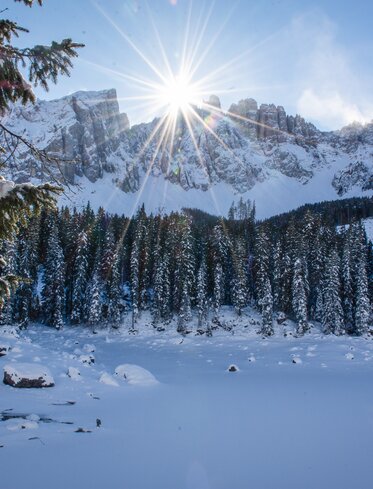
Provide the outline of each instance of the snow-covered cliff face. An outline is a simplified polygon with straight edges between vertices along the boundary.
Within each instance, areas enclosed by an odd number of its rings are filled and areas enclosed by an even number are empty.
[[[3,122],[15,133],[22,134],[40,148],[69,161],[61,166],[66,178],[72,184],[79,183],[84,190],[72,198],[79,204],[89,200],[98,205],[106,203],[98,201],[115,192],[115,199],[123,202],[120,211],[125,212],[124,208],[145,201],[150,208],[166,207],[167,211],[186,205],[216,212],[218,206],[223,213],[234,199],[240,197],[256,199],[259,210],[261,198],[268,209],[268,200],[272,200],[272,209],[263,214],[278,212],[306,202],[356,195],[369,195],[373,189],[373,123],[363,125],[355,123],[335,132],[323,133],[299,116],[288,116],[283,107],[264,104],[258,107],[256,100],[246,99],[232,105],[224,116],[198,108],[198,113],[209,129],[201,122],[193,123],[193,138],[183,120],[178,121],[172,154],[169,145],[160,144],[160,132],[147,144],[157,126],[158,120],[130,128],[127,116],[120,113],[115,90],[96,92],[78,92],[58,100],[37,102],[34,106],[14,106]],[[41,180],[50,178],[26,150],[10,169],[10,175],[15,181]],[[215,191],[214,208],[206,204],[207,196]],[[214,106],[220,106],[218,98],[214,96]]]

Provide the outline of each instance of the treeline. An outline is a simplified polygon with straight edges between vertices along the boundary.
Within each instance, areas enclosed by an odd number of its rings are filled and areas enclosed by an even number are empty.
[[[296,213],[285,219],[282,215],[259,223],[255,222],[255,208],[249,203],[241,203],[237,210],[233,208],[228,219],[215,218],[193,210],[167,215],[148,215],[142,207],[133,218],[108,214],[101,208],[96,214],[88,205],[81,213],[67,208],[31,219],[14,240],[1,243],[8,257],[5,273],[14,273],[24,278],[22,283],[7,301],[0,313],[1,324],[15,322],[25,327],[30,320],[39,321],[59,329],[64,323],[119,326],[125,314],[131,314],[134,331],[144,309],[150,311],[156,328],[162,330],[175,317],[179,333],[186,333],[194,310],[198,319],[198,328],[208,333],[220,324],[221,305],[232,305],[239,316],[248,304],[259,309],[262,316],[261,333],[272,335],[274,310],[296,320],[298,334],[306,333],[310,321],[320,321],[326,333],[361,335],[368,330],[373,296],[373,266],[372,245],[368,242],[364,228],[352,211],[351,224],[338,231],[327,211],[322,214],[308,210],[299,217]]]

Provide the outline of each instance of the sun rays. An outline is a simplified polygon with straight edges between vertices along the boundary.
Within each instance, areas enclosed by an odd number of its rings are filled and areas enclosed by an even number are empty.
[[[232,91],[226,87],[231,85],[235,69],[256,47],[242,51],[230,59],[224,60],[208,72],[201,72],[201,68],[215,46],[217,39],[221,36],[234,8],[225,19],[213,35],[206,36],[209,23],[214,7],[214,2],[210,3],[207,11],[200,9],[198,17],[193,14],[191,1],[185,24],[185,30],[177,62],[166,48],[148,6],[148,14],[154,37],[153,50],[156,54],[151,55],[131,38],[117,21],[112,18],[96,3],[96,7],[143,64],[150,75],[146,77],[126,71],[116,70],[95,64],[96,68],[115,76],[136,88],[137,95],[118,99],[138,103],[136,107],[142,110],[144,120],[157,118],[149,135],[132,163],[133,167],[141,163],[146,158],[145,172],[131,214],[132,216],[142,199],[142,195],[155,164],[162,161],[165,183],[163,199],[165,202],[168,182],[183,172],[183,159],[178,157],[181,141],[180,130],[189,137],[200,167],[208,183],[207,187],[217,214],[221,214],[210,180],[209,169],[200,150],[200,138],[196,136],[202,132],[212,138],[217,146],[222,146],[239,165],[244,165],[239,156],[224,141],[216,129],[220,119],[227,116],[232,121],[242,121],[260,125],[257,121],[221,109],[220,104],[211,102],[210,94],[219,95]],[[234,86],[233,91],[241,91]],[[175,45],[171,49],[174,54]]]

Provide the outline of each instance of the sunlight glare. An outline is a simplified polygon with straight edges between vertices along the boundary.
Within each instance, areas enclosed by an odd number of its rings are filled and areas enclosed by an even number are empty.
[[[162,86],[159,87],[157,97],[161,105],[166,107],[170,115],[177,116],[179,112],[186,111],[192,105],[198,103],[198,94],[192,83],[189,80],[188,76],[181,72],[179,75],[173,76]]]

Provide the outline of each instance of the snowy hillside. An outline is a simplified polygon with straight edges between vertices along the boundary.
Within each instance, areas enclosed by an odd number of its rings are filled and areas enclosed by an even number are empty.
[[[178,120],[174,147],[160,144],[159,133],[152,139],[158,120],[130,128],[127,115],[120,114],[115,89],[99,92],[79,92],[55,101],[38,101],[35,106],[15,106],[2,121],[15,133],[22,134],[38,146],[67,161],[61,166],[65,177],[72,185],[60,203],[81,207],[89,201],[96,210],[102,204],[108,211],[128,214],[144,202],[148,211],[178,210],[184,207],[195,207],[216,214],[225,214],[232,202],[241,198],[255,200],[259,219],[292,209],[306,203],[372,194],[373,140],[373,124],[362,125],[354,124],[334,133],[323,133],[300,117],[287,116],[283,108],[264,104],[259,107],[251,98],[232,105],[228,113],[197,109],[200,119],[193,122],[193,138],[183,120]],[[49,176],[43,167],[26,152],[21,149],[16,162],[9,170],[9,175],[18,182],[48,180]],[[243,116],[257,123],[242,121]]]

